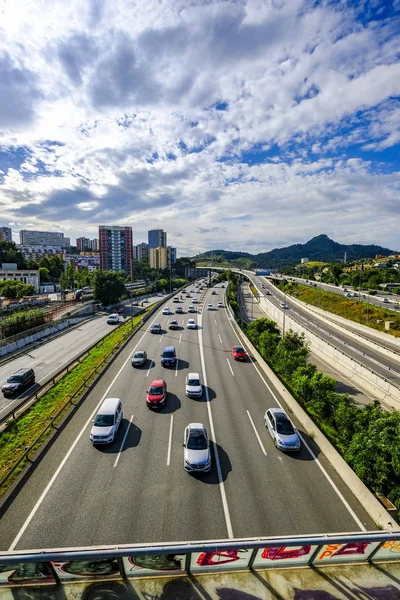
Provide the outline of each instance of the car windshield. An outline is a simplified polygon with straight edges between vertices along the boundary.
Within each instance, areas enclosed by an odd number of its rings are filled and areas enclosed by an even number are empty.
[[[22,381],[22,376],[20,375],[12,375],[7,381],[10,383],[18,383]]]
[[[243,348],[238,346],[236,348],[235,346],[235,351],[238,353],[243,353],[245,352]]]
[[[109,427],[113,425],[114,423],[114,415],[100,414],[98,414],[95,420],[94,425],[100,427]]]
[[[144,357],[144,353],[142,352],[136,352],[135,351],[133,359],[134,358],[138,359],[142,359]]]
[[[151,386],[149,392],[149,394],[154,395],[162,395],[163,393],[163,387],[161,386]]]
[[[189,386],[200,386],[200,380],[198,379],[188,379],[187,384]]]
[[[174,352],[172,351],[164,351],[163,353],[163,357],[166,358],[173,358],[174,356]]]
[[[202,430],[192,430],[189,437],[187,445],[187,449],[198,450],[203,450],[207,449],[208,445],[207,444],[207,440]]]
[[[295,433],[294,429],[290,421],[284,416],[277,416],[276,420],[277,432],[278,433],[285,435],[291,435]]]
[[[154,329],[156,329],[160,328],[160,325],[159,324],[155,324],[151,327]]]

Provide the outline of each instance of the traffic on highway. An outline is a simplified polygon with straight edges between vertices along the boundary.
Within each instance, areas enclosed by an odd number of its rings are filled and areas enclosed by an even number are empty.
[[[234,325],[225,301],[225,288],[219,285],[210,289],[200,284],[191,286],[176,302],[168,300],[120,353],[37,462],[34,470],[14,494],[12,502],[4,502],[1,512],[0,535],[3,550],[208,539],[365,530],[373,530],[375,525],[354,496],[285,407],[281,397],[250,353]],[[169,328],[171,321],[177,321],[177,327]],[[189,320],[193,320],[196,327],[188,327]]]

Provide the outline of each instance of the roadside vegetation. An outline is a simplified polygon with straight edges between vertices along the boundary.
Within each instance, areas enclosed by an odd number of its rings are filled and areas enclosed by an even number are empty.
[[[24,310],[10,314],[9,316],[4,316],[0,321],[0,338],[3,339],[38,326],[46,322],[46,312],[42,309],[32,309],[28,310]]]
[[[285,281],[277,284],[280,289],[290,295],[295,293],[295,297],[306,303],[317,307],[355,322],[365,325],[382,332],[388,333],[396,337],[400,337],[400,314],[383,307],[373,305],[364,301],[359,302],[357,298],[350,298],[323,290],[305,285]],[[385,321],[392,321],[391,329],[385,331]]]
[[[51,422],[52,418],[65,406],[67,411],[70,407],[69,398],[75,394],[85,380],[88,386],[96,376],[95,369],[101,365],[107,355],[119,347],[132,328],[132,324],[129,320],[112,332],[106,338],[90,351],[88,355],[67,374],[60,379],[56,384],[16,420],[12,421],[0,435],[0,480],[4,477],[10,468],[15,464],[25,451],[35,440],[43,429]],[[19,467],[0,490],[1,497],[27,463],[27,458]],[[137,329],[144,313],[152,309],[149,307],[139,315],[135,316],[133,320],[133,328]],[[51,433],[53,429],[49,428],[37,445],[38,448]],[[63,417],[65,413],[61,413],[55,423]]]
[[[374,494],[381,493],[390,499],[396,506],[400,508],[400,412],[396,410],[384,411],[377,400],[365,406],[358,406],[349,395],[336,393],[336,380],[317,370],[315,365],[309,362],[310,348],[304,336],[289,330],[283,337],[274,321],[263,317],[246,325],[239,322],[246,335],[265,361],[282,381],[293,396],[363,482]],[[236,293],[239,282],[239,276],[236,280],[227,272],[221,275],[222,280],[228,278],[229,284],[227,300],[237,315],[237,305]]]

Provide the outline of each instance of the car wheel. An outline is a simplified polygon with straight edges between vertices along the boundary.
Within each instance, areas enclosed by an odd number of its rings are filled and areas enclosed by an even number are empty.
[[[274,444],[277,449],[277,442],[275,437],[274,439]]]

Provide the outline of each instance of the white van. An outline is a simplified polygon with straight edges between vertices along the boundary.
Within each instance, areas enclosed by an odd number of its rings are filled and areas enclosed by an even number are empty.
[[[120,425],[123,417],[123,413],[121,401],[117,398],[108,398],[103,401],[94,420],[90,435],[90,441],[94,444],[105,444],[113,442]]]

